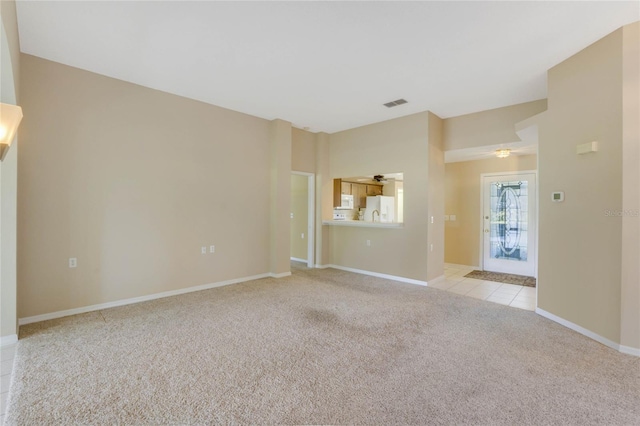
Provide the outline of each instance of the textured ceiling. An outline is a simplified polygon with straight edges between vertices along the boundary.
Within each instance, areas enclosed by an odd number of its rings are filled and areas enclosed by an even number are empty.
[[[427,110],[444,118],[539,99],[546,97],[546,70],[621,26],[639,19],[639,2],[279,2],[55,1],[18,1],[18,22],[22,52],[90,71],[268,119],[281,118],[298,127],[330,133]],[[410,103],[387,109],[381,104],[404,97]]]

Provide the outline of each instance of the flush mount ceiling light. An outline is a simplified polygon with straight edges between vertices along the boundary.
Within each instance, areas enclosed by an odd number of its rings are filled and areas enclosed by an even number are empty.
[[[18,127],[23,116],[21,107],[14,105],[0,103],[0,160],[3,160],[15,136]]]
[[[405,104],[408,102],[404,99],[400,99],[393,101],[383,104],[385,106],[389,108],[391,108],[400,105]]]
[[[498,158],[506,158],[510,156],[510,149],[498,149],[500,150],[496,150],[495,153]]]

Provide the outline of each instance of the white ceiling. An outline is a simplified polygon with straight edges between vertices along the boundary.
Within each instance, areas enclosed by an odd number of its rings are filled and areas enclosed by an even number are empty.
[[[500,149],[510,149],[510,155],[515,156],[537,154],[537,142],[522,141],[520,142],[516,142],[469,148],[445,151],[444,155],[445,163],[449,163],[465,161],[479,160],[491,158],[496,158],[496,151]]]
[[[427,110],[444,118],[539,99],[546,97],[546,70],[619,27],[639,19],[639,2],[293,2],[43,1],[18,1],[18,24],[22,52],[267,119],[282,118],[297,127],[330,133]],[[389,109],[381,104],[403,97],[410,103]]]

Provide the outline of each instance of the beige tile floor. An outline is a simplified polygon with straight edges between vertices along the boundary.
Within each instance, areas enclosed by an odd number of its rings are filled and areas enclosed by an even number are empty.
[[[14,344],[0,348],[0,426],[4,421],[4,417],[12,371],[16,345]]]
[[[443,290],[487,301],[527,310],[535,311],[536,303],[536,288],[475,279],[465,277],[473,268],[457,265],[449,264],[445,264],[445,279],[430,285],[429,283],[429,287]]]

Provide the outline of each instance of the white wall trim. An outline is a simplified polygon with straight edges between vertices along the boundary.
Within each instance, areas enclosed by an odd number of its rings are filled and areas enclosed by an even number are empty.
[[[640,357],[640,348],[635,348],[623,345],[620,345],[620,352],[625,354],[632,355],[638,357]]]
[[[17,343],[18,342],[18,338],[17,334],[11,334],[13,335],[9,335],[0,337],[0,348],[12,345]]]
[[[292,171],[292,174],[299,175],[307,177],[307,183],[308,187],[307,191],[308,201],[307,234],[307,253],[308,259],[303,261],[307,263],[307,267],[311,268],[314,266],[315,254],[315,177],[315,173]]]
[[[315,268],[320,269],[325,269],[330,267],[332,265],[327,265],[315,264]]]
[[[290,260],[296,261],[298,262],[307,263],[307,259],[298,258],[294,257],[290,257]]]
[[[291,272],[289,271],[290,272],[277,273],[279,274],[273,273],[269,273],[268,276],[274,278],[282,278],[284,277],[291,276]],[[304,262],[306,262],[305,260]]]
[[[338,265],[331,264],[327,266],[332,268],[351,272],[388,279],[407,283],[424,286],[428,285],[427,281],[416,280],[414,279],[397,276],[386,274],[369,271],[347,267],[342,266]]]
[[[19,319],[17,324],[22,325],[74,315],[105,309],[158,299],[193,292],[244,282],[270,277],[278,277],[275,275],[281,275],[283,276],[290,275],[289,271],[286,275],[280,274],[267,273],[202,285],[137,297],[99,304],[49,313]]]
[[[627,354],[632,355],[640,356],[640,349],[637,349],[623,346],[578,325],[546,311],[540,308],[536,308],[535,313],[560,324],[568,328],[594,340],[617,351]]]

